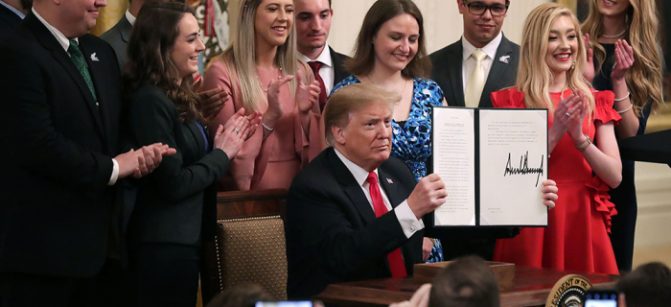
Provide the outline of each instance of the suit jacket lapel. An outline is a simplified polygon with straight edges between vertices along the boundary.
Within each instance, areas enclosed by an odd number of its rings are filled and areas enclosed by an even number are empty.
[[[483,90],[483,94],[480,99],[479,106],[482,107],[491,107],[491,103],[485,103],[491,101],[485,96],[490,93],[501,89],[500,85],[502,82],[504,77],[503,75],[506,70],[510,68],[512,60],[511,57],[515,56],[511,47],[511,43],[504,35],[498,48],[494,59],[492,59],[492,66]],[[508,58],[508,63],[505,62],[506,55]],[[516,66],[511,68],[516,69]]]
[[[195,144],[193,144],[197,147],[195,150],[196,154],[197,152],[197,157],[202,157],[205,153],[205,141],[203,138],[203,133],[201,129],[195,121],[190,121],[187,125],[188,128],[193,137],[193,140],[195,140]]]
[[[108,59],[100,59],[96,51],[91,49],[87,42],[86,38],[80,38],[80,47],[89,68],[89,72],[91,76],[96,93],[98,97],[92,98],[96,100],[93,104],[89,104],[90,109],[96,118],[96,122],[103,127],[104,127],[103,132],[106,136],[111,129],[110,124],[107,119],[109,118],[109,107],[104,98],[105,97],[102,83],[109,78],[109,71],[102,69],[96,69],[96,67],[101,60],[110,60]],[[81,76],[77,70],[78,77]],[[110,148],[114,148],[110,143]],[[88,87],[86,89],[88,92]]]
[[[449,67],[449,81],[452,88],[452,93],[454,93],[455,97],[454,101],[448,101],[449,106],[465,106],[464,97],[462,68],[463,64],[463,48],[460,40],[454,47],[450,52],[452,53],[451,57],[455,60],[453,64]]]
[[[77,85],[85,103],[95,121],[99,132],[104,138],[103,126],[100,120],[100,116],[95,104],[94,98],[80,73],[77,69],[67,53],[58,42],[51,32],[32,14],[29,14],[26,18],[26,23],[37,39],[47,50],[49,50],[56,62],[60,64]],[[86,59],[87,53],[82,50]],[[94,79],[94,86],[95,84],[95,77]]]
[[[328,148],[327,162],[330,167],[333,174],[336,179],[340,184],[343,190],[353,205],[357,210],[365,223],[373,223],[376,219],[375,214],[370,203],[363,192],[361,187],[355,180],[353,176],[341,160],[337,156],[333,148]]]
[[[344,68],[344,63],[343,62],[344,60],[342,56],[336,52],[329,46],[334,70],[334,86],[338,83],[348,75]]]
[[[397,185],[400,183],[388,173],[386,171],[383,164],[378,170],[378,175],[381,187],[384,191],[391,204],[392,208],[394,208],[400,204],[404,199],[402,194],[401,196],[401,190]]]
[[[119,29],[120,34],[121,38],[124,42],[128,43],[130,37],[132,33],[132,26],[126,17],[124,16],[122,19],[121,27]]]

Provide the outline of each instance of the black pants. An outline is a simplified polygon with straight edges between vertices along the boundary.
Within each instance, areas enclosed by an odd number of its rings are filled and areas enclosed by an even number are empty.
[[[134,302],[134,306],[149,307],[153,306],[168,307],[193,307],[196,303],[200,264],[200,247],[166,243],[142,243],[135,246],[131,254],[131,273]]]
[[[79,278],[20,273],[0,273],[0,307],[33,307],[37,306],[70,307],[115,307],[127,305],[126,296],[127,290],[123,288],[127,278],[118,261],[107,261],[100,273],[92,277]]]

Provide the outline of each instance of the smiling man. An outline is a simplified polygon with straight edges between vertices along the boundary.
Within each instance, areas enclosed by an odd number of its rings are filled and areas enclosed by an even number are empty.
[[[338,83],[348,75],[343,66],[343,62],[347,59],[347,56],[336,52],[328,45],[327,41],[333,16],[333,11],[331,7],[331,0],[295,0],[295,22],[297,37],[297,48],[300,54],[300,59],[309,64],[316,78],[320,83],[321,90],[320,97],[320,105],[322,109],[330,92],[334,85]]]
[[[118,301],[120,280],[120,208],[115,199],[119,179],[129,176],[139,177],[152,171],[169,150],[164,145],[156,144],[121,154],[121,108],[120,75],[115,55],[108,44],[87,32],[95,25],[100,9],[106,5],[106,0],[35,0],[31,11],[13,34],[0,44],[0,58],[6,61],[0,71],[0,90],[3,94],[5,120],[0,125],[0,137],[3,143],[0,159],[7,162],[1,174],[0,195],[4,195],[0,207],[0,306],[125,306]]]
[[[519,46],[505,38],[501,30],[510,2],[509,0],[455,0],[463,20],[463,34],[461,39],[429,55],[433,64],[432,78],[442,87],[448,106],[491,107],[490,92],[514,85],[519,59]],[[486,259],[491,260],[496,237],[509,237],[516,234],[517,229],[505,228],[476,229],[472,228],[454,228],[437,230],[443,244],[446,259],[453,259],[462,255],[476,254]]]
[[[403,162],[390,156],[391,146],[391,123],[393,106],[401,97],[378,88],[355,84],[343,88],[331,96],[323,115],[327,140],[333,147],[326,149],[305,168],[294,180],[289,192],[286,223],[287,254],[289,266],[288,294],[291,299],[309,298],[319,293],[330,283],[388,277],[402,278],[411,275],[413,264],[422,262],[422,241],[424,225],[422,218],[444,202],[447,196],[443,181],[435,174],[428,175],[417,182]]]

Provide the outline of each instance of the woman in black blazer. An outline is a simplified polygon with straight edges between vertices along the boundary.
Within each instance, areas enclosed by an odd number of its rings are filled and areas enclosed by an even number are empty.
[[[209,139],[198,108],[198,97],[192,89],[193,74],[197,72],[199,55],[204,49],[197,21],[189,7],[180,3],[169,2],[145,5],[139,14],[128,47],[129,62],[124,73],[124,83],[128,100],[130,133],[136,145],[163,143],[175,148],[177,152],[174,156],[166,157],[154,172],[141,181],[136,203],[129,227],[129,245],[133,294],[134,302],[139,306],[195,306],[200,264],[200,243],[211,239],[214,231],[216,198],[214,183],[227,172],[230,159],[234,158],[244,141],[258,126],[258,114],[244,115],[243,109],[217,130],[213,139]]]

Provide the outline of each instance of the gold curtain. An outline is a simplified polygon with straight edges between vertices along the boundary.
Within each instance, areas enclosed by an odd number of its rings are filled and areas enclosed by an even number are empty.
[[[572,10],[575,14],[577,10],[577,0],[557,0],[554,2],[556,2],[565,6]]]
[[[127,9],[128,1],[126,0],[111,0],[107,2],[107,6],[102,9],[98,18],[96,26],[92,29],[91,33],[99,36],[117,23],[125,13]]]

